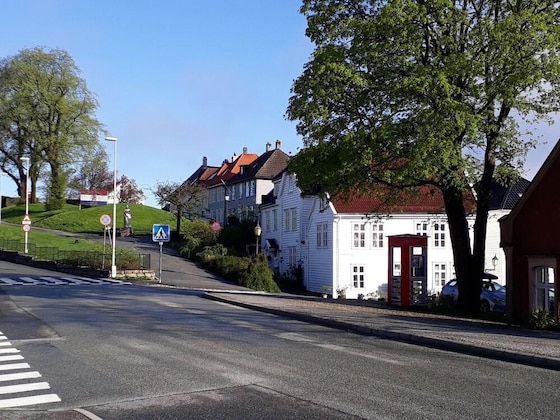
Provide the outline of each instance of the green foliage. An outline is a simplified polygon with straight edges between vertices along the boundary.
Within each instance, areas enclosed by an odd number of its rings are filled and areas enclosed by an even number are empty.
[[[457,313],[456,303],[453,296],[449,295],[440,295],[435,298],[430,300],[430,309],[435,312],[443,313],[448,314],[453,314]]]
[[[66,178],[63,174],[59,174],[56,176],[51,176],[51,180],[49,188],[49,194],[46,206],[46,211],[61,210],[66,203]]]
[[[279,293],[280,289],[274,280],[273,274],[269,267],[265,256],[261,254],[251,259],[246,271],[242,272],[242,273],[239,283],[242,286],[250,288],[254,290]]]
[[[202,251],[197,254],[197,257],[201,260],[208,260],[217,257],[221,257],[227,255],[228,251],[223,245],[219,243],[211,246],[205,246]]]
[[[113,204],[80,209],[78,206],[66,204],[59,210],[46,211],[44,204],[32,204],[28,207],[33,228],[43,228],[78,233],[92,233],[99,234],[103,232],[103,227],[100,222],[100,217],[104,214],[113,215]],[[135,232],[151,233],[153,224],[172,224],[176,218],[171,213],[152,207],[136,204],[129,204],[132,217],[132,225]],[[12,223],[20,224],[25,212],[25,205],[8,206],[2,209],[2,220]],[[123,216],[126,204],[117,204],[117,217],[116,224],[118,230],[124,226]],[[33,229],[30,235],[36,235]]]
[[[255,223],[251,220],[238,221],[238,219],[232,217],[229,224],[221,231],[218,237],[218,242],[222,244],[227,248],[233,250],[235,254],[240,256],[247,255],[247,246],[256,243],[254,232]]]
[[[86,160],[97,143],[103,127],[94,117],[98,105],[94,95],[87,88],[85,81],[79,77],[80,70],[67,52],[60,49],[46,49],[37,47],[22,50],[14,56],[3,59],[0,64],[0,146],[5,162],[12,162],[2,167],[16,182],[21,197],[25,199],[25,173],[21,157],[29,157],[29,178],[31,185],[31,202],[36,202],[37,183],[40,176],[48,176],[46,184],[50,189],[48,195],[53,201],[53,208],[59,208],[65,182],[63,178],[66,171],[78,161]],[[41,170],[47,168],[51,171]]]
[[[297,175],[299,186],[305,193],[337,195],[357,190],[377,194],[383,184],[386,197],[394,197],[394,190],[427,185],[437,187],[444,198],[455,255],[455,265],[460,291],[458,304],[467,311],[478,308],[478,281],[483,270],[488,206],[494,174],[503,182],[509,182],[520,174],[527,151],[537,143],[531,135],[523,136],[518,127],[519,118],[533,124],[537,119],[551,120],[549,115],[560,108],[560,10],[555,2],[450,1],[424,2],[401,0],[378,1],[372,0],[305,0],[301,9],[308,22],[306,34],[315,45],[315,53],[293,85],[286,117],[297,122],[297,130],[304,140],[304,149],[290,160],[288,169]],[[469,208],[471,185],[476,189],[477,206],[473,250],[466,220]]]
[[[196,220],[184,222],[181,238],[180,252],[188,258],[191,258],[201,251],[205,247],[210,246],[215,244],[217,239],[217,234],[212,229],[209,223],[200,219],[194,219]]]
[[[549,311],[540,309],[531,313],[529,319],[529,327],[536,329],[551,329],[558,326],[554,318],[553,314]]]
[[[203,266],[218,275],[241,286],[247,287],[256,290],[276,293],[281,291],[274,280],[272,272],[268,266],[265,255],[260,255],[254,258],[229,256],[230,255],[220,256],[211,253],[200,255],[203,257],[201,262]]]

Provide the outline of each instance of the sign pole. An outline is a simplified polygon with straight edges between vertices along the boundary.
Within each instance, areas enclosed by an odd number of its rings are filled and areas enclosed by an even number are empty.
[[[159,283],[163,282],[162,281],[162,255],[163,241],[160,241],[159,243],[160,247],[159,260]]]
[[[163,282],[162,281],[162,264],[163,242],[170,242],[170,230],[169,225],[165,224],[154,224],[152,230],[152,238],[153,242],[159,242],[160,247],[159,260],[159,283]]]

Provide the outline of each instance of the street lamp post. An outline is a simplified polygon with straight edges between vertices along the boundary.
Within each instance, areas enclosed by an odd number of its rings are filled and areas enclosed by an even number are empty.
[[[259,238],[262,232],[261,226],[260,226],[258,222],[257,221],[257,225],[254,228],[254,234],[256,238],[256,255],[259,255]]]
[[[118,139],[115,137],[106,137],[105,140],[113,143],[114,147],[114,153],[113,157],[114,163],[113,191],[113,213],[112,252],[111,277],[115,279],[117,275],[116,260],[116,207],[117,193],[116,189],[117,183],[117,145]]]
[[[29,157],[21,157],[20,159],[24,162],[25,174],[25,201],[26,205],[25,210],[25,217],[27,220],[29,213],[29,192],[28,185],[30,161]],[[28,227],[24,231],[24,253],[27,254],[28,252]]]

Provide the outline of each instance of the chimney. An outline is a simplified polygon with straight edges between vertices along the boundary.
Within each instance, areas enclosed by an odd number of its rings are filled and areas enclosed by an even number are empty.
[[[272,143],[268,142],[266,144],[266,152],[269,152],[271,149],[271,144]]]
[[[243,147],[243,154],[247,154],[247,150],[248,151],[247,147]]]
[[[203,157],[202,163],[202,167],[205,168],[207,167],[207,157]]]
[[[280,149],[281,147],[281,142],[280,140],[276,140],[275,145],[276,149]]]

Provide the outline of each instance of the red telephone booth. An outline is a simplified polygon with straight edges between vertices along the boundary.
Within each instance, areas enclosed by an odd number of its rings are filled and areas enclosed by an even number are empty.
[[[405,306],[426,304],[428,302],[427,285],[427,236],[423,236],[407,234],[405,235],[388,236],[389,251],[388,260],[388,303],[396,305]]]

